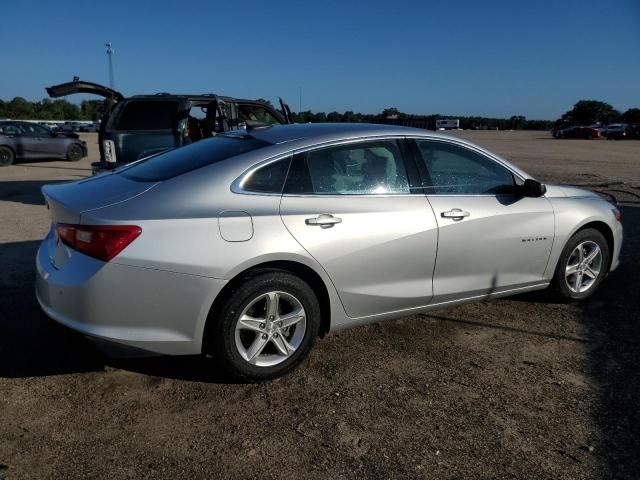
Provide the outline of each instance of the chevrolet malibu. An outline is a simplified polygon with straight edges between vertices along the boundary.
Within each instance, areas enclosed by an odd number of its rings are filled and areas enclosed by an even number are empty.
[[[101,341],[161,354],[214,354],[232,375],[251,381],[267,380],[291,370],[307,356],[317,337],[336,330],[463,303],[547,288],[560,300],[582,300],[594,294],[606,275],[617,267],[622,238],[619,210],[593,193],[569,187],[544,185],[502,158],[461,139],[415,129],[377,125],[323,124],[271,126],[256,124],[128,165],[97,177],[42,188],[53,224],[38,252],[36,294],[43,309],[52,319]]]

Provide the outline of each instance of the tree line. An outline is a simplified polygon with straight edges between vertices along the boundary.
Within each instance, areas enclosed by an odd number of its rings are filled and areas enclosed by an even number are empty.
[[[591,125],[607,125],[613,123],[640,123],[640,108],[630,108],[622,113],[609,104],[601,101],[593,100],[580,100],[574,105],[572,109],[566,112],[556,121],[554,126],[557,128],[565,124],[590,126]]]
[[[434,128],[437,119],[454,118],[459,119],[461,129],[546,130],[567,124],[578,125],[608,124],[617,122],[628,123],[640,123],[640,108],[630,108],[622,114],[607,103],[595,100],[581,100],[554,122],[549,120],[531,120],[519,115],[508,118],[496,118],[477,116],[463,116],[434,114],[430,115],[404,113],[393,107],[387,108],[377,114],[369,114],[357,113],[349,110],[342,113],[334,111],[328,113],[322,112],[303,111],[292,114],[297,123],[321,122],[344,123],[389,123],[405,125],[419,125],[425,128]],[[40,101],[29,101],[21,97],[16,97],[9,101],[0,100],[0,118],[40,120],[80,120],[95,121],[101,119],[104,109],[104,100],[84,100],[78,105],[63,99],[52,100],[46,98]]]
[[[29,101],[21,97],[16,97],[11,100],[6,102],[0,99],[0,119],[6,118],[15,119],[42,120],[80,120],[95,121],[99,120],[102,116],[104,105],[104,101],[100,100],[83,100],[80,105],[75,104],[63,99],[53,100],[46,98],[40,101]]]

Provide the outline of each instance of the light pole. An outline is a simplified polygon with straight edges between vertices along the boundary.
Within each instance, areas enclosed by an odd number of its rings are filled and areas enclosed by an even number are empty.
[[[107,41],[105,44],[106,52],[108,57],[109,79],[109,86],[112,90],[115,86],[112,59],[113,50],[111,42]]]

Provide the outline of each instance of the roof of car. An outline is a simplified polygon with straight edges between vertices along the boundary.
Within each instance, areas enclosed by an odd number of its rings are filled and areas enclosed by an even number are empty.
[[[299,140],[313,140],[314,144],[317,140],[326,141],[373,136],[402,135],[429,135],[447,137],[433,132],[415,128],[378,124],[356,123],[306,123],[308,124],[276,125],[265,128],[255,128],[249,131],[238,130],[227,133],[234,134],[247,135],[273,144],[277,144]]]
[[[127,97],[122,101],[139,100],[152,100],[163,101],[170,100],[211,101],[215,99],[219,99],[227,102],[250,103],[254,103],[265,104],[265,102],[255,100],[224,96],[215,94],[175,94],[160,92],[161,93],[149,94],[140,94]]]
[[[278,153],[344,140],[375,137],[398,136],[424,137],[426,139],[436,139],[447,140],[466,145],[484,152],[489,155],[499,159],[508,165],[523,178],[532,178],[527,173],[493,153],[456,135],[451,135],[433,131],[408,127],[379,124],[353,123],[309,123],[305,124],[275,125],[261,128],[253,128],[248,131],[243,129],[226,132],[224,136],[234,136],[249,137],[264,141],[274,145]]]

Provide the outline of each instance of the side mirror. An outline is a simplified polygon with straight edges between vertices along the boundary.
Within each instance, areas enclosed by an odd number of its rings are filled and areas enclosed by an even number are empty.
[[[546,186],[536,180],[532,179],[526,179],[523,185],[519,189],[522,196],[527,197],[533,197],[535,198],[540,197],[546,193]]]

